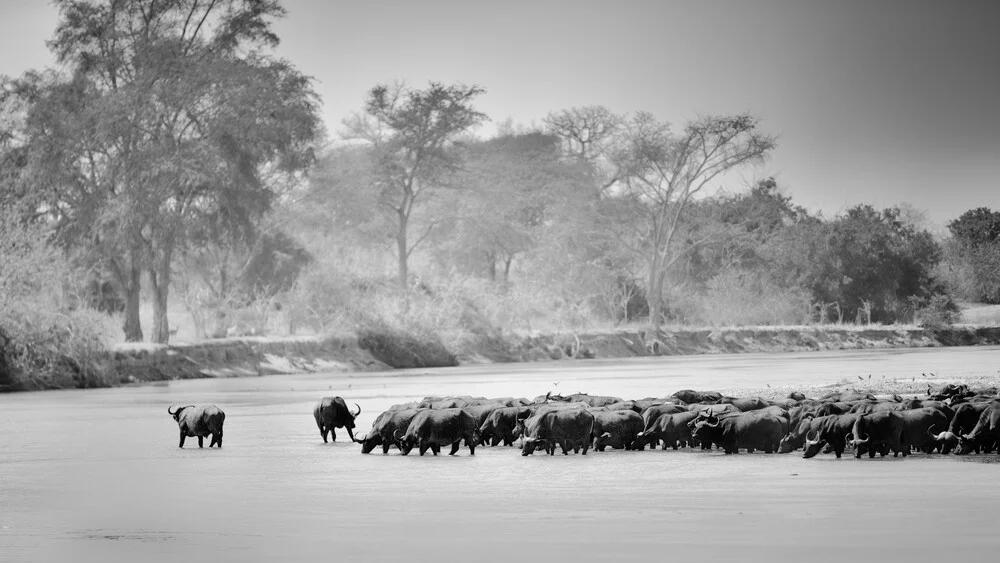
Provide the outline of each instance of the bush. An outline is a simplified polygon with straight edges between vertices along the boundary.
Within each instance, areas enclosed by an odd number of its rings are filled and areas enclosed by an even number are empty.
[[[103,387],[116,383],[115,376],[106,368],[107,344],[115,330],[109,317],[89,309],[71,310],[63,296],[73,277],[67,260],[58,250],[47,243],[47,232],[44,225],[25,223],[9,211],[0,212],[0,333],[0,387],[8,390],[77,387]]]
[[[809,323],[809,293],[802,289],[789,289],[780,287],[756,274],[727,268],[710,280],[704,293],[692,295],[682,299],[674,306],[683,311],[683,317],[687,322],[715,326],[752,325],[800,325]]]
[[[394,368],[411,368],[448,367],[458,365],[456,356],[447,350],[438,338],[432,335],[417,335],[404,333],[379,322],[375,322],[370,326],[360,329],[358,333],[360,346],[371,353],[375,358]]]
[[[916,323],[922,326],[932,328],[941,328],[952,325],[960,319],[961,315],[960,308],[949,295],[937,294],[926,300],[912,300],[915,307],[914,319]]]

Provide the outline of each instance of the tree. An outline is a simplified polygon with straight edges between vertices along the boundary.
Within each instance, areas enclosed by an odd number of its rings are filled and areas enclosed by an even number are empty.
[[[672,135],[668,124],[661,122],[649,113],[639,112],[624,127],[620,148],[614,156],[621,174],[616,198],[633,218],[625,224],[629,229],[623,233],[622,241],[646,261],[648,281],[647,292],[651,322],[656,325],[662,322],[664,285],[671,267],[694,248],[712,239],[713,233],[693,239],[679,237],[685,215],[691,204],[715,178],[739,166],[762,161],[775,145],[775,139],[759,132],[757,120],[748,114],[703,117],[690,122],[679,136]]]
[[[971,248],[987,244],[995,244],[1000,242],[1000,212],[995,212],[985,206],[967,211],[956,219],[948,223],[947,227],[953,236],[967,246]]]
[[[462,143],[464,169],[455,179],[466,189],[452,206],[455,211],[448,239],[444,244],[452,256],[467,256],[480,273],[484,272],[493,281],[509,282],[511,268],[515,258],[534,248],[558,206],[573,197],[585,173],[577,163],[562,161],[558,137],[537,132],[500,135],[488,140]]]
[[[264,53],[279,43],[270,23],[285,13],[277,2],[264,0],[177,1],[133,0],[102,2],[94,0],[55,0],[61,17],[50,47],[72,76],[52,86],[37,85],[28,134],[34,164],[25,180],[47,187],[41,207],[58,221],[65,240],[85,241],[107,261],[126,293],[126,338],[142,340],[137,314],[142,270],[148,272],[154,300],[153,342],[167,342],[169,335],[166,313],[174,256],[185,248],[190,237],[208,233],[221,238],[251,238],[257,221],[275,199],[273,177],[300,172],[311,163],[311,143],[318,134],[317,101],[308,79],[287,62]]]
[[[408,286],[408,261],[412,253],[430,234],[436,225],[435,218],[426,218],[421,233],[411,242],[410,231],[416,210],[434,195],[435,191],[447,186],[449,177],[458,167],[457,156],[449,144],[459,135],[482,123],[488,116],[475,110],[471,102],[485,91],[482,87],[457,84],[448,86],[432,81],[426,90],[410,89],[401,84],[376,86],[369,92],[363,113],[358,113],[344,121],[346,139],[365,141],[373,150],[374,188],[379,194],[379,206],[392,220],[396,247],[399,283],[405,291]]]
[[[984,207],[967,211],[946,225],[953,237],[945,246],[946,260],[946,274],[951,286],[961,298],[989,303],[1000,303],[1000,241],[1000,213]]]
[[[913,313],[910,306],[911,301],[925,302],[943,291],[931,273],[941,258],[941,249],[929,232],[917,230],[899,220],[899,209],[891,208],[879,211],[868,205],[860,205],[850,209],[830,225],[828,248],[831,254],[826,263],[836,265],[829,280],[823,281],[821,286],[812,288],[814,295],[824,302],[837,302],[847,318],[862,318],[866,322],[893,322],[905,319]]]
[[[549,133],[558,136],[562,143],[564,154],[573,159],[589,163],[598,177],[596,180],[598,196],[619,181],[619,172],[614,161],[609,159],[616,139],[623,126],[624,120],[621,116],[612,112],[603,106],[583,106],[549,113],[543,120]]]

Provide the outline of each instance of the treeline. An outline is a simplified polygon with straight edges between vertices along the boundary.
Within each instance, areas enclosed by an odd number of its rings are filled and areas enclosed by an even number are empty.
[[[278,3],[62,1],[52,48],[62,68],[3,78],[0,93],[0,202],[3,233],[0,305],[8,357],[51,347],[58,359],[80,356],[63,348],[64,334],[86,337],[80,349],[97,346],[87,339],[118,330],[89,311],[111,312],[129,341],[170,340],[169,304],[182,301],[202,338],[242,334],[354,331],[371,341],[451,344],[464,339],[494,342],[508,330],[568,331],[627,323],[704,325],[952,322],[958,310],[951,298],[1000,301],[1000,219],[989,209],[972,210],[950,224],[951,238],[937,241],[907,209],[857,206],[831,219],[801,208],[772,177],[729,191],[734,175],[757,174],[777,143],[753,115],[707,115],[675,128],[646,111],[623,116],[599,105],[552,111],[536,129],[503,122],[488,139],[475,134],[490,118],[475,107],[485,89],[461,84],[375,85],[337,131],[324,132],[310,79],[271,51],[278,41],[269,25],[284,13]],[[139,311],[144,300],[153,306],[153,326],[141,326]]]

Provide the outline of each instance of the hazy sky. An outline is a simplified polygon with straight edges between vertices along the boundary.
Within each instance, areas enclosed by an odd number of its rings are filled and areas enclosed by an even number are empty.
[[[761,117],[763,129],[780,137],[779,147],[764,167],[744,173],[747,181],[773,174],[797,203],[831,215],[860,202],[886,206],[908,201],[940,225],[975,206],[1000,206],[1000,0],[875,0],[563,1],[285,0],[289,15],[276,26],[282,42],[278,53],[315,78],[328,128],[338,132],[341,118],[360,108],[366,91],[376,83],[401,79],[421,88],[430,80],[481,85],[487,89],[477,105],[497,122],[509,117],[522,124],[536,123],[550,111],[600,103],[619,113],[644,109],[677,124],[698,114],[750,111]],[[17,75],[29,68],[52,64],[44,41],[50,38],[58,16],[54,8],[39,0],[0,0],[0,74]]]

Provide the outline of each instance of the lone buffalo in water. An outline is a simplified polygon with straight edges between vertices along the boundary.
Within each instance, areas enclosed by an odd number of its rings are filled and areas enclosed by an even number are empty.
[[[345,427],[353,443],[357,441],[353,435],[353,430],[355,426],[355,419],[361,412],[361,407],[355,403],[357,409],[357,413],[351,413],[343,399],[339,397],[325,397],[319,400],[314,408],[313,415],[325,444],[329,433],[332,440],[336,441],[335,428]]]
[[[183,448],[186,436],[197,436],[199,448],[203,448],[203,438],[211,434],[212,438],[209,447],[217,444],[220,449],[222,447],[223,429],[225,413],[214,405],[202,406],[187,405],[172,411],[169,406],[167,411],[179,425],[180,434],[179,447]]]

